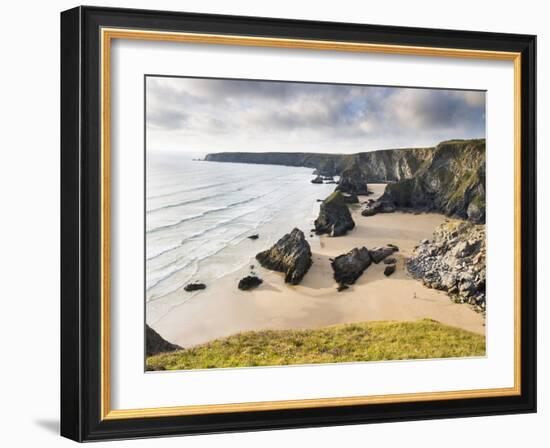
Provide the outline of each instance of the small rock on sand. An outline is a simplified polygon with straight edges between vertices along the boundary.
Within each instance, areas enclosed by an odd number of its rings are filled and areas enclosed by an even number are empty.
[[[200,290],[202,290],[206,288],[206,285],[202,283],[195,282],[193,283],[187,284],[184,288],[185,291],[190,292]]]
[[[241,290],[249,290],[254,288],[258,286],[263,283],[263,280],[254,275],[250,275],[243,278],[239,281],[238,288]]]

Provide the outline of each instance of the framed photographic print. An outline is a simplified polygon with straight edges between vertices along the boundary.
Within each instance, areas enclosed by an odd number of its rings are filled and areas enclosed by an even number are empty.
[[[536,319],[535,36],[88,7],[80,7],[61,13],[62,325],[61,434],[79,441],[536,412]]]

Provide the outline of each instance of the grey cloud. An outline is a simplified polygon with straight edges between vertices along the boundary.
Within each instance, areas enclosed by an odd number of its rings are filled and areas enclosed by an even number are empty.
[[[202,141],[215,146],[217,150],[246,150],[246,145],[274,150],[299,150],[310,145],[323,149],[352,148],[363,150],[372,146],[387,147],[435,144],[442,139],[477,137],[485,136],[485,92],[447,90],[277,82],[179,78],[147,78],[147,127],[152,129],[184,133],[197,136],[190,146],[201,146]]]

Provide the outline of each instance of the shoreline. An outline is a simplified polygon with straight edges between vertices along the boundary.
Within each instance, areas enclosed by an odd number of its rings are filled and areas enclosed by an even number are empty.
[[[182,289],[166,306],[166,313],[149,323],[151,303],[146,303],[148,323],[166,339],[185,348],[197,346],[219,338],[254,330],[314,329],[340,324],[386,320],[397,321],[413,321],[426,318],[480,334],[485,334],[485,318],[467,305],[454,303],[446,293],[426,287],[407,273],[404,262],[423,238],[430,238],[435,228],[448,219],[443,214],[429,213],[414,214],[406,212],[382,213],[369,217],[362,217],[359,204],[349,207],[356,225],[347,235],[338,237],[310,236],[309,228],[302,230],[311,246],[313,264],[299,285],[293,286],[284,283],[283,274],[263,269],[255,259],[250,260],[254,272],[264,281],[259,287],[250,291],[242,291],[237,288],[239,280],[250,273],[250,266],[239,269],[219,279],[205,289],[190,297]],[[356,247],[371,248],[389,243],[397,245],[400,250],[393,255],[397,260],[397,271],[388,278],[383,275],[384,263],[371,265],[356,282],[343,292],[337,292],[329,260]],[[374,193],[367,198],[376,199],[384,192],[385,184],[368,184]],[[267,248],[261,238],[254,243],[258,252]],[[291,226],[287,229],[281,229],[281,236],[291,230]],[[368,196],[360,196],[362,203]]]

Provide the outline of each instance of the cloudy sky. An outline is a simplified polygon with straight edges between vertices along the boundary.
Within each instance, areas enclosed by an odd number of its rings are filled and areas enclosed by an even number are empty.
[[[227,151],[283,151],[354,152],[404,147],[432,146],[443,140],[458,138],[477,138],[485,136],[485,92],[466,91],[280,82],[177,78],[147,77],[146,82],[147,151],[182,151],[203,153]]]

